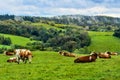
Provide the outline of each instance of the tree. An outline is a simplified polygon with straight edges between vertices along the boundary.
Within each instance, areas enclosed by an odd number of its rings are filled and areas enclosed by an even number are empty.
[[[76,48],[77,42],[73,41],[68,41],[70,42],[66,42],[61,48],[64,50],[68,50],[66,51],[73,52]]]
[[[115,29],[113,36],[119,37],[120,39],[120,28],[116,30]]]

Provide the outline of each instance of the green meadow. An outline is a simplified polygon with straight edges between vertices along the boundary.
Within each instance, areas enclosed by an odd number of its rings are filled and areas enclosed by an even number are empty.
[[[9,63],[5,62],[11,57],[9,56],[5,56],[4,54],[0,54],[0,80],[40,80],[120,80],[120,55],[116,56],[112,56],[112,58],[110,59],[104,59],[96,58],[98,59],[94,62],[88,63],[74,63],[74,61],[76,58],[71,57],[67,57],[59,55],[58,52],[50,51],[32,51],[33,55],[33,59],[31,64],[27,63],[28,64],[25,64],[21,62],[20,64],[14,63]],[[109,51],[120,52],[120,39],[112,36],[113,32],[89,32],[90,38],[91,36],[92,41],[91,45],[88,48],[89,50],[99,52]],[[26,45],[27,42],[32,42],[27,38],[17,36],[2,34],[6,37],[10,37],[12,41],[13,44],[17,44]],[[89,55],[87,54],[75,54],[79,56],[85,55]]]
[[[101,52],[109,51],[118,52],[119,54],[120,50],[120,39],[111,35],[113,35],[113,32],[91,32],[90,30],[89,34],[91,38],[91,45],[88,47],[90,51],[94,51]]]
[[[53,28],[59,30],[60,29],[59,26],[65,26],[61,24],[56,24],[53,26],[49,25],[51,24],[39,23],[31,23],[31,25],[38,27],[43,27],[48,28],[46,29]]]
[[[112,58],[110,59],[97,59],[96,62],[86,63],[74,63],[74,59],[76,58],[71,57],[67,57],[60,55],[56,52],[50,51],[33,51],[33,56],[34,56],[31,64],[27,63],[28,64],[25,64],[21,62],[20,64],[14,63],[7,63],[6,61],[9,57],[2,54],[0,54],[1,59],[0,62],[0,80],[35,80],[119,80],[120,78],[120,60],[120,56],[112,56]],[[83,55],[81,54],[77,54],[78,56]]]
[[[25,46],[27,43],[32,42],[35,40],[32,41],[28,38],[23,37],[14,35],[4,34],[0,34],[1,35],[3,35],[5,37],[9,37],[11,39],[13,46],[15,44],[23,46]],[[1,45],[0,46],[1,47],[5,47],[9,48],[11,46]]]

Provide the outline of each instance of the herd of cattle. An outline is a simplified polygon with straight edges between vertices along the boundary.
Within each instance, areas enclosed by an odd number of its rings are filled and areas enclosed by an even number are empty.
[[[103,53],[98,52],[100,53],[93,52],[90,54],[85,56],[81,56],[79,57],[75,54],[67,52],[60,51],[59,54],[64,56],[71,57],[77,57],[74,61],[74,63],[79,63],[92,62],[96,61],[97,57],[107,59],[111,58],[111,55],[117,55],[119,54],[115,52],[111,52],[105,51],[107,52]]]
[[[93,52],[91,54],[84,56],[77,56],[76,54],[68,52],[60,51],[59,50],[59,54],[63,56],[71,57],[75,57],[76,59],[75,58],[74,63],[79,63],[92,62],[96,61],[97,57],[102,58],[108,59],[111,58],[111,55],[118,55],[118,53],[114,52],[108,52],[108,51],[104,53],[100,53],[99,51],[99,53]],[[28,60],[30,64],[32,60],[32,58],[33,56],[31,51],[27,49],[15,49],[15,50],[11,52],[9,51],[5,51],[4,54],[10,56],[16,55],[15,56],[8,59],[7,62],[11,62],[9,63],[14,62],[15,62],[19,64],[21,61],[25,63],[27,63]]]

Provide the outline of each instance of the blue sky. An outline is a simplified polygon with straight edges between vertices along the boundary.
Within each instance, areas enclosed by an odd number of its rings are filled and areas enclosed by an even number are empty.
[[[97,15],[104,15],[116,17],[120,17],[120,0],[0,0],[0,14],[9,14],[20,15],[37,16],[48,16],[65,15],[77,14],[84,15],[88,15],[92,16]]]

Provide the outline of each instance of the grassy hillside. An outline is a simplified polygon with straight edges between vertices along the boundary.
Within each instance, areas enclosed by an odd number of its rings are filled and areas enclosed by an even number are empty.
[[[48,25],[47,23],[35,22],[37,23],[31,23],[30,25],[38,27],[44,27],[48,29],[50,28],[54,28],[58,30],[65,30],[62,28],[67,28],[67,27],[79,29],[83,29],[82,26],[78,26],[73,24],[68,25],[64,24],[57,24],[53,23],[53,26],[49,21]]]
[[[9,57],[2,54],[0,54],[1,59],[0,62],[0,80],[23,80],[21,79],[28,80],[119,80],[120,78],[120,60],[120,56],[114,56],[110,59],[97,59],[96,62],[88,63],[79,63],[77,64],[73,62],[75,58],[65,57],[60,55],[56,52],[52,52],[42,51],[44,52],[38,51],[34,51],[33,54],[34,55],[32,63],[30,64],[26,63],[28,64],[20,63],[21,64],[12,63],[7,63],[6,61]]]
[[[60,29],[57,25],[56,27],[57,24],[56,24],[53,26],[49,24],[41,23],[32,23],[31,25],[38,27],[44,27],[48,29],[50,28],[54,28],[59,30]],[[61,24],[61,25],[58,26],[65,26]]]
[[[1,35],[6,36],[4,37],[9,37],[11,40],[13,45],[14,44],[21,45],[21,46],[25,46],[28,42],[33,42],[28,38],[27,38],[19,36],[12,35],[6,34],[0,34]],[[1,45],[0,47],[2,47],[6,45]],[[10,46],[5,46],[8,47]]]
[[[90,46],[89,47],[88,46],[89,50],[93,51],[91,50],[96,51],[104,51],[102,52],[107,51],[113,51],[120,52],[120,39],[113,36],[112,37],[113,32],[89,32],[90,37],[91,35],[92,42]]]
[[[96,51],[98,52],[101,51],[99,52],[103,51],[101,52],[107,51],[111,51],[120,52],[120,39],[113,36],[112,37],[113,32],[94,32],[90,31],[89,34],[92,40],[92,42],[90,46],[87,48],[91,51]],[[14,44],[25,46],[28,42],[33,42],[29,40],[31,39],[27,38],[18,36],[5,34],[0,34],[0,35],[4,35],[6,37],[10,37],[13,45]],[[5,47],[9,48],[9,46],[1,45],[0,46],[1,47]]]

